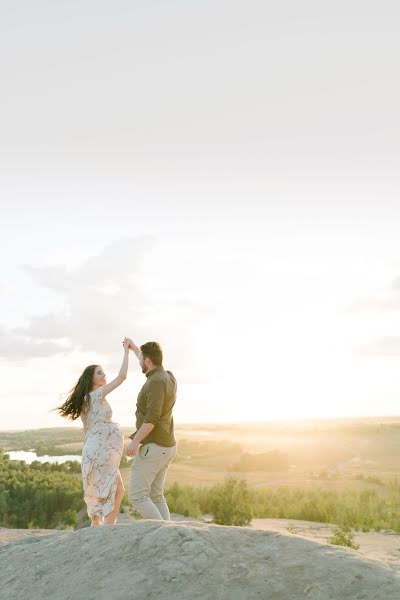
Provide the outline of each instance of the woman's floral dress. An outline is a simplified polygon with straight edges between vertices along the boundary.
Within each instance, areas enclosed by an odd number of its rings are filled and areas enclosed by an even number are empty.
[[[119,466],[123,448],[123,435],[119,425],[111,421],[112,415],[112,410],[106,399],[102,397],[102,386],[89,393],[90,401],[81,416],[86,436],[82,452],[82,475],[85,501],[87,506],[87,512],[90,518],[94,516],[105,517],[113,510],[114,506]]]

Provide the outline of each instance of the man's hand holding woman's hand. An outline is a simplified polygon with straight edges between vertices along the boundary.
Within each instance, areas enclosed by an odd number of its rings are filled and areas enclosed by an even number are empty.
[[[134,344],[131,338],[129,338],[125,337],[126,342],[127,340],[128,346],[131,350],[132,348],[133,350]]]
[[[137,442],[133,439],[128,445],[127,450],[127,455],[131,457],[137,455],[139,450],[140,444],[141,443]]]

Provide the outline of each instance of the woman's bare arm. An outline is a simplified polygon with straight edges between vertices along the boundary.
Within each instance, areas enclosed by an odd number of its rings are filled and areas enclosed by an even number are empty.
[[[128,342],[126,339],[123,343],[124,351],[124,356],[123,360],[118,376],[113,380],[109,383],[103,386],[102,387],[102,396],[103,398],[112,391],[118,387],[123,383],[127,376],[129,357],[129,349]]]

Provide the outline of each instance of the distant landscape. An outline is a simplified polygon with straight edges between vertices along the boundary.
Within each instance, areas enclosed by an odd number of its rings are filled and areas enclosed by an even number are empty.
[[[240,425],[177,425],[178,453],[167,475],[167,496],[172,512],[194,517],[212,512],[212,502],[229,479],[243,481],[250,498],[253,517],[286,518],[345,524],[363,531],[387,529],[400,532],[400,417],[367,419],[263,423]],[[7,459],[7,451],[35,451],[38,456],[80,455],[83,442],[83,429],[73,427],[1,432],[0,525],[4,527],[77,527],[79,511],[84,508],[79,463],[74,461],[56,465],[35,461],[31,465]],[[130,463],[124,455],[121,462],[121,472],[126,485],[129,481]],[[132,428],[123,428],[126,436],[132,432]],[[129,505],[126,497],[122,505]]]

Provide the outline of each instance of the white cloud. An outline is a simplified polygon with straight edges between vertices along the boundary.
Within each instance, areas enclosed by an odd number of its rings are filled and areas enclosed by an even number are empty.
[[[4,359],[17,361],[75,351],[100,353],[109,356],[121,352],[121,345],[124,334],[130,336],[139,343],[153,339],[159,341],[179,368],[194,370],[193,376],[196,380],[196,367],[194,355],[193,328],[199,326],[204,313],[204,309],[176,296],[171,289],[165,290],[157,288],[157,264],[150,270],[145,263],[145,255],[153,252],[156,242],[150,235],[135,238],[123,239],[108,244],[101,253],[88,259],[78,268],[68,271],[63,266],[37,267],[26,265],[22,268],[31,276],[37,285],[59,293],[63,308],[60,312],[31,317],[26,324],[3,332],[0,348]]]
[[[357,314],[374,312],[375,313],[385,313],[400,310],[400,293],[395,294],[391,293],[381,297],[359,298],[350,305],[349,310],[350,314]]]
[[[348,311],[356,320],[360,338],[364,337],[364,343],[354,344],[354,352],[356,356],[368,358],[372,357],[383,358],[400,356],[400,339],[398,326],[395,313],[400,310],[400,277],[395,277],[390,285],[384,282],[374,291],[367,296],[359,296],[350,306]],[[366,333],[370,334],[365,338]]]
[[[380,356],[385,357],[396,356],[400,356],[400,337],[393,337],[387,336],[379,339],[374,340],[358,348],[358,353],[363,356]]]
[[[391,286],[385,285],[381,291],[368,297],[359,297],[349,306],[349,312],[354,314],[361,313],[375,312],[376,313],[385,313],[400,310],[400,278],[398,275],[392,282]]]
[[[23,336],[6,331],[3,327],[0,327],[0,357],[8,360],[14,362],[25,360],[31,358],[39,358],[63,353],[66,349],[61,345],[48,340],[41,341],[40,339],[35,339],[31,337]]]

